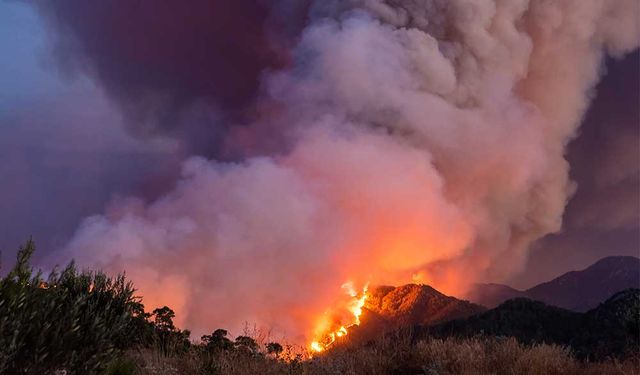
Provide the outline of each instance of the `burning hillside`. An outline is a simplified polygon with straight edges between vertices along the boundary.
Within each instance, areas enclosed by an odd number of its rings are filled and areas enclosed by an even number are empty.
[[[316,339],[310,343],[310,347],[313,352],[321,352],[330,348],[337,340],[349,340],[348,336],[355,331],[359,340],[378,336],[382,332],[404,327],[410,327],[418,325],[428,326],[456,319],[465,318],[485,311],[484,307],[444,295],[430,286],[424,285],[409,284],[400,287],[380,286],[364,289],[361,293],[349,292],[351,298],[346,307],[347,314],[342,316],[333,310],[324,314],[322,324],[317,327],[315,333]]]
[[[68,66],[79,65],[106,86],[108,93],[144,124],[150,113],[190,123],[181,129],[191,141],[214,138],[209,148],[219,150],[185,158],[181,178],[166,193],[152,200],[118,199],[103,214],[86,218],[60,255],[86,266],[127,273],[151,306],[171,305],[177,310],[177,324],[202,334],[215,325],[239,331],[244,321],[254,322],[296,342],[316,341],[316,349],[324,350],[368,314],[422,324],[476,309],[473,305],[455,303],[423,286],[366,288],[365,285],[402,285],[412,281],[428,284],[448,294],[462,293],[471,282],[505,279],[520,269],[532,241],[561,229],[564,206],[575,188],[569,178],[564,146],[575,136],[600,72],[604,53],[619,55],[636,48],[640,34],[638,0],[479,0],[338,0],[257,2],[241,1],[232,9],[238,23],[219,14],[219,1],[199,2],[187,11],[180,2],[168,2],[153,13],[134,1],[103,1],[99,12],[79,0],[39,2],[42,12],[60,32],[56,51]],[[198,69],[180,69],[185,54],[203,65]],[[228,30],[242,30],[236,44],[219,37]],[[230,47],[239,61],[214,64]],[[153,66],[147,57],[179,56],[176,60]],[[214,48],[211,54],[190,53],[189,47],[202,45]],[[202,32],[205,43],[181,43],[178,34],[198,39]],[[148,33],[158,32],[163,43],[147,43]],[[112,25],[125,22],[127,31],[114,34]],[[163,77],[151,90],[144,84],[155,77]],[[344,295],[344,280],[354,282]],[[226,89],[244,87],[233,95]],[[195,30],[182,30],[195,22]]]
[[[375,316],[391,325],[405,326],[420,325],[426,326],[440,323],[449,320],[463,318],[476,314],[485,310],[482,306],[447,296],[427,285],[408,284],[400,287],[380,286],[372,290],[366,304],[367,313]]]
[[[314,334],[315,338],[310,345],[310,349],[314,352],[322,352],[328,349],[335,343],[337,339],[341,339],[349,334],[349,329],[360,325],[363,309],[369,296],[368,291],[368,285],[366,285],[360,293],[356,292],[352,283],[349,282],[342,285],[349,298],[341,310],[332,310],[325,312],[315,330]]]

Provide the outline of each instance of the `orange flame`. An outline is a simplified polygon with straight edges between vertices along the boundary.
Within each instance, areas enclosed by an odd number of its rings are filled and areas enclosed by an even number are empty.
[[[367,298],[368,282],[364,287],[360,294],[356,291],[352,282],[348,282],[342,285],[342,287],[350,298],[345,308],[349,312],[351,321],[347,325],[342,324],[341,320],[334,317],[330,317],[326,311],[316,330],[315,338],[309,345],[312,352],[320,353],[326,350],[332,346],[338,338],[342,338],[348,334],[348,329],[352,327],[360,325],[360,317]]]

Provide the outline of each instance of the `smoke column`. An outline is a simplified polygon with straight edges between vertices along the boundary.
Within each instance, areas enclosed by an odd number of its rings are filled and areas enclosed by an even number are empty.
[[[174,108],[206,98],[209,106],[242,112],[242,117],[222,115],[222,119],[239,122],[210,130],[225,150],[235,150],[233,161],[193,156],[184,162],[181,179],[165,196],[151,202],[133,198],[114,202],[103,215],[87,217],[63,252],[64,258],[74,257],[81,265],[126,272],[144,296],[148,307],[166,304],[178,311],[179,323],[199,333],[223,326],[237,330],[245,320],[282,332],[294,341],[307,337],[316,317],[335,299],[345,281],[376,284],[427,283],[446,293],[461,294],[469,283],[485,280],[501,281],[520,269],[532,241],[561,229],[563,210],[575,187],[569,179],[564,147],[575,136],[606,54],[619,56],[638,47],[640,4],[634,0],[481,0],[355,0],[349,1],[327,0],[309,3],[282,1],[257,13],[247,0],[237,9],[257,18],[267,31],[250,33],[266,40],[242,39],[270,47],[264,61],[240,54],[236,59],[248,59],[249,89],[230,96],[234,90],[206,91],[195,99],[179,95],[192,89],[165,92]],[[212,65],[205,79],[230,78],[229,88],[235,87],[225,65]],[[295,9],[299,17],[289,25],[282,22],[284,9]],[[60,23],[60,9],[44,9],[44,14]],[[165,69],[166,79],[192,80]],[[112,96],[122,97],[121,86],[113,85]],[[218,40],[227,34],[212,34]]]

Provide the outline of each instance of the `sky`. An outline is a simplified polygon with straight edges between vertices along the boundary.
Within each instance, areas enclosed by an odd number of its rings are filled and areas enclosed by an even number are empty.
[[[142,48],[149,40],[136,40],[116,54],[108,41],[122,35],[106,35],[104,44],[92,43],[102,38],[101,29],[82,24],[84,7],[70,12],[65,2],[58,8],[34,7],[24,2],[0,1],[0,232],[0,246],[3,264],[10,263],[18,245],[31,235],[39,246],[35,261],[45,264],[63,252],[85,218],[101,214],[134,197],[150,203],[178,185],[182,162],[193,155],[235,162],[239,154],[223,140],[231,133],[234,145],[242,144],[242,156],[262,153],[288,141],[280,139],[272,124],[260,124],[266,129],[252,136],[267,140],[258,142],[234,125],[263,112],[278,111],[266,102],[249,114],[241,110],[250,102],[265,72],[279,69],[298,57],[286,51],[300,24],[280,22],[288,17],[267,15],[265,9],[248,7],[243,0],[230,12],[246,15],[244,25],[221,22],[208,34],[208,19],[185,13],[184,17],[200,27],[193,34],[178,26],[170,36],[186,46],[180,50]],[[530,244],[522,270],[500,281],[524,289],[570,270],[583,268],[608,255],[640,255],[640,230],[639,55],[637,50],[623,58],[607,58],[602,80],[591,94],[593,98],[576,137],[569,144],[565,154],[576,189],[565,210],[561,232],[544,236]],[[275,23],[279,34],[263,36],[257,25]],[[261,45],[270,43],[276,46],[270,50],[234,48],[238,45]],[[85,30],[88,40],[72,38],[78,30]],[[118,15],[118,7],[102,9],[104,13]],[[77,20],[68,30],[63,27],[65,20]],[[122,20],[122,28],[132,27],[135,36],[138,29]],[[210,11],[201,1],[203,15]],[[155,90],[163,94],[156,96],[147,93]],[[149,64],[148,58],[164,63]],[[96,59],[87,64],[82,58]],[[135,68],[126,61],[136,61]]]

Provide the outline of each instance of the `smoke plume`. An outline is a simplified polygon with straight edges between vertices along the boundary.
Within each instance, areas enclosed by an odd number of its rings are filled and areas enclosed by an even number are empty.
[[[244,109],[255,98],[262,71],[285,66],[289,59],[287,46],[291,43],[290,38],[300,26],[301,15],[305,8],[304,2],[239,0],[231,2],[218,0],[195,0],[185,6],[184,2],[172,0],[163,2],[122,0],[89,2],[73,0],[63,0],[54,2],[34,2],[35,6],[52,30],[52,45],[55,59],[66,75],[86,74],[98,81],[103,89],[121,109],[133,133],[142,136],[168,135],[183,141],[185,152],[208,155],[225,156],[220,143],[225,133],[245,116]]]
[[[140,289],[149,307],[166,303],[176,309],[181,323],[199,333],[221,326],[237,329],[245,320],[275,329],[294,340],[304,339],[317,317],[337,295],[343,282],[380,284],[425,282],[447,293],[461,293],[470,282],[505,279],[522,267],[530,242],[561,229],[563,210],[575,187],[569,179],[564,147],[576,134],[606,54],[619,56],[638,47],[640,4],[634,0],[424,0],[326,0],[309,3],[286,1],[267,8],[243,0],[231,9],[238,14],[219,25],[216,15],[228,2],[206,2],[218,10],[196,9],[194,19],[172,9],[157,8],[168,19],[143,35],[158,35],[169,41],[182,30],[172,22],[181,17],[197,24],[189,52],[162,49],[163,41],[132,38],[123,45],[127,34],[142,24],[128,23],[129,17],[140,17],[148,11],[136,2],[111,2],[98,12],[87,4],[85,9],[125,22],[121,35],[104,35],[99,27],[79,26],[96,32],[70,45],[83,50],[69,55],[93,59],[89,65],[109,93],[138,116],[147,116],[151,102],[156,115],[171,121],[174,111],[203,100],[210,107],[252,114],[235,126],[206,121],[205,132],[221,136],[225,147],[242,150],[246,157],[229,162],[195,156],[186,161],[176,188],[150,204],[133,198],[112,204],[105,214],[86,219],[64,251],[83,265],[126,272]],[[96,19],[59,5],[46,10],[67,28]],[[147,96],[148,79],[161,85],[148,92],[164,94],[157,102]],[[125,59],[131,71],[111,70],[113,59]],[[195,59],[201,63],[195,72],[178,65]],[[296,17],[283,17],[283,10],[295,8]],[[233,57],[223,61],[218,57],[227,53]],[[295,19],[289,25],[276,20]]]

